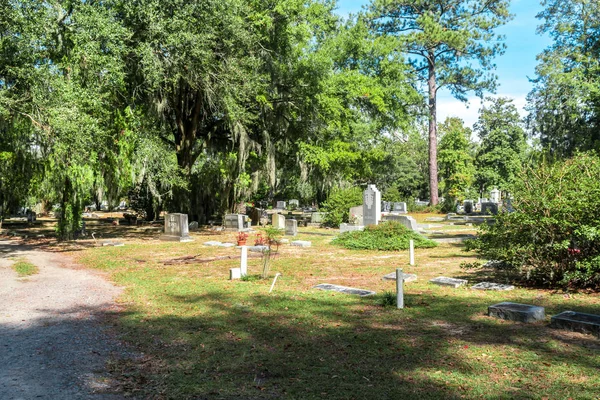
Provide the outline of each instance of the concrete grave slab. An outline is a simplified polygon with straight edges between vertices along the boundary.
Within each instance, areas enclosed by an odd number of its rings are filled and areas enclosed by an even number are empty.
[[[347,294],[358,295],[362,297],[369,296],[376,294],[376,292],[368,290],[348,287],[336,285],[328,284],[320,284],[313,287],[316,289],[339,292]]]
[[[220,246],[222,243],[218,241],[210,241],[202,243],[206,246],[214,247],[215,246]]]
[[[539,321],[545,319],[545,307],[509,302],[503,302],[488,307],[488,315],[492,317],[514,321],[529,323]]]
[[[507,291],[514,290],[515,287],[512,285],[501,284],[489,282],[481,282],[471,287],[471,289],[480,290],[504,291]]]
[[[311,247],[312,243],[309,241],[292,241],[291,244],[292,246],[296,246],[305,248],[307,247]]]
[[[249,246],[248,249],[251,252],[257,252],[261,253],[269,250],[269,247],[260,245],[261,246]]]
[[[412,282],[417,280],[417,275],[415,274],[410,274],[404,273],[404,281],[405,283]],[[386,275],[381,279],[386,280],[396,281],[396,272],[393,272]]]
[[[457,288],[461,286],[466,285],[468,281],[467,280],[445,277],[441,276],[430,280],[429,282],[437,285],[444,286],[449,286],[455,288]]]
[[[600,315],[589,314],[570,311],[565,311],[552,317],[550,326],[553,328],[579,332],[593,334],[600,338]]]
[[[228,248],[233,247],[237,246],[236,245],[232,243],[220,243],[216,246],[221,247]]]

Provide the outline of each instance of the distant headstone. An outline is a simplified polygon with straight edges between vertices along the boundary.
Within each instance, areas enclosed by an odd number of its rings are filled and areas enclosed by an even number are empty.
[[[387,201],[382,201],[381,206],[381,211],[385,213],[393,211],[392,210],[392,203]]]
[[[417,280],[417,275],[415,274],[408,274],[404,273],[403,275],[405,283],[412,282]],[[381,279],[386,280],[390,280],[395,281],[396,279],[396,272],[393,272],[386,275]]]
[[[465,214],[469,214],[473,213],[474,209],[474,204],[472,200],[465,200],[463,203],[463,209],[465,213]]]
[[[340,233],[350,232],[355,231],[363,231],[365,227],[361,225],[352,225],[344,223],[340,224]]]
[[[239,268],[233,268],[231,269],[230,270],[230,280],[232,280],[241,279],[241,269]]]
[[[370,225],[377,225],[381,219],[381,194],[375,185],[368,185],[367,189],[363,193],[363,225],[367,226]]]
[[[404,202],[395,202],[394,204],[393,202],[392,212],[397,213],[407,213],[407,204]]]
[[[224,225],[225,229],[237,231],[241,231],[245,229],[245,215],[241,214],[226,214],[224,220]]]
[[[491,201],[497,204],[500,203],[501,199],[501,193],[498,189],[494,188],[490,193]]]
[[[293,241],[290,243],[292,246],[303,247],[311,247],[312,243],[309,241]]]
[[[311,213],[311,223],[322,223],[323,221],[323,219],[326,213],[318,212],[315,212]]]
[[[471,289],[480,290],[504,291],[507,291],[514,290],[515,287],[512,285],[501,284],[489,282],[481,282],[471,287]]]
[[[363,207],[361,204],[360,206],[356,206],[349,209],[349,221],[355,225],[363,225]]]
[[[289,219],[285,220],[285,235],[288,236],[297,236],[298,232],[298,221],[294,219]]]
[[[409,229],[416,232],[418,231],[418,228],[416,220],[413,217],[405,215],[395,215],[391,214],[393,215],[387,215],[385,218],[386,221],[394,221],[399,222]]]
[[[553,328],[562,329],[584,333],[594,334],[600,338],[600,315],[588,314],[571,311],[565,311],[552,317],[550,326]]]
[[[272,224],[273,228],[280,229],[285,229],[285,216],[280,214],[272,214]]]
[[[179,213],[165,214],[165,221],[164,234],[160,236],[160,240],[172,241],[189,242],[194,240],[189,236],[188,219],[188,215]]]
[[[493,202],[484,202],[482,203],[481,204],[481,212],[484,214],[488,214],[497,215],[498,213],[498,204]]]
[[[194,221],[190,223],[188,227],[189,231],[197,231],[199,229],[199,225],[197,221]]]
[[[545,311],[544,307],[508,302],[496,304],[488,307],[488,316],[509,320],[530,323],[545,319]]]
[[[289,206],[296,209],[299,208],[300,205],[299,200],[295,199],[292,199],[288,201],[289,205]]]
[[[451,278],[441,276],[443,277],[438,277],[430,280],[429,282],[437,285],[444,286],[449,286],[455,288],[457,288],[464,285],[468,282],[467,280]]]
[[[287,207],[286,202],[284,201],[277,201],[277,203],[276,208],[279,209],[286,209]]]
[[[348,287],[336,285],[328,284],[320,284],[313,287],[316,289],[339,292],[347,294],[358,295],[362,297],[369,296],[376,294],[376,292],[368,290]]]

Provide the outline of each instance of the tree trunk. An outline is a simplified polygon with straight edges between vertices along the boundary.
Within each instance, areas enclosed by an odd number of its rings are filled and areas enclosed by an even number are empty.
[[[430,201],[430,205],[433,206],[438,204],[438,177],[437,154],[437,116],[436,103],[437,87],[435,66],[433,58],[434,56],[431,52],[430,54],[428,86],[429,100],[429,157]]]

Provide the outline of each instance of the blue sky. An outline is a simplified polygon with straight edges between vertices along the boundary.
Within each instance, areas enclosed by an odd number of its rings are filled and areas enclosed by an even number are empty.
[[[521,111],[522,115],[526,114],[523,108],[526,102],[526,97],[533,85],[527,79],[535,77],[536,56],[552,43],[550,39],[536,34],[536,29],[540,22],[535,16],[543,9],[539,0],[512,0],[511,11],[515,16],[513,20],[506,25],[498,29],[498,33],[505,35],[507,48],[505,53],[494,60],[497,66],[495,73],[498,77],[499,86],[494,96],[501,96],[513,98],[514,102]],[[471,126],[476,120],[481,103],[476,96],[471,96],[468,105],[454,99],[448,92],[441,91],[438,95],[438,121],[442,121],[448,116],[456,116],[462,118],[467,126]],[[343,16],[360,11],[362,6],[370,2],[367,0],[338,0],[338,14]]]

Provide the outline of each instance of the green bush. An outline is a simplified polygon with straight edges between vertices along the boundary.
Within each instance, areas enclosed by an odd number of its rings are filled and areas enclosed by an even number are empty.
[[[408,249],[410,240],[413,239],[415,248],[429,248],[436,247],[437,243],[424,237],[417,233],[410,230],[400,223],[395,221],[388,221],[380,224],[367,226],[364,231],[359,231],[345,232],[332,241],[332,243],[349,249],[393,251],[404,250]]]
[[[358,187],[352,187],[346,189],[334,188],[330,193],[326,201],[322,206],[321,210],[327,213],[323,219],[323,224],[332,227],[339,227],[341,223],[349,223],[349,208],[362,204],[362,190]]]
[[[493,266],[507,272],[524,284],[552,287],[600,288],[600,158],[592,154],[581,154],[569,160],[552,164],[545,162],[539,165],[526,167],[512,186],[511,191],[514,198],[512,202],[515,212],[498,214],[494,225],[482,225],[479,237],[467,243],[467,249],[477,251],[484,257],[494,261]]]

